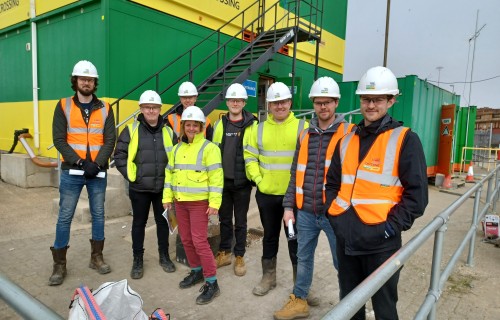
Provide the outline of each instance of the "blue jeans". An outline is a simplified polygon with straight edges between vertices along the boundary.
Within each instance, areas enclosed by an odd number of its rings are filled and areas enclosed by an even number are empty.
[[[308,296],[309,290],[312,282],[314,266],[314,256],[317,245],[320,232],[323,229],[328,239],[333,259],[333,265],[338,271],[338,263],[336,251],[336,237],[327,217],[323,214],[316,215],[316,214],[298,209],[296,221],[298,248],[297,256],[298,256],[297,274],[293,292],[297,297],[304,298]]]
[[[86,186],[89,200],[90,210],[92,221],[92,239],[98,241],[104,240],[104,210],[105,194],[107,183],[107,174],[105,178],[98,178],[88,179],[83,176],[69,174],[69,170],[62,170],[59,188],[60,195],[58,220],[56,227],[56,236],[54,244],[55,249],[65,248],[68,245],[70,237],[70,230],[72,221],[79,198],[84,185]]]

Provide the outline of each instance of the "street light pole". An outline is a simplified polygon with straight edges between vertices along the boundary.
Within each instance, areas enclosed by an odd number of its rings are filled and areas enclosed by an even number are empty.
[[[389,28],[390,10],[390,0],[387,0],[386,23],[385,36],[384,55],[383,66],[386,67],[387,67],[387,58],[388,42]]]
[[[445,67],[439,66],[435,68],[438,70],[438,80],[437,85],[439,88],[440,84],[440,76],[441,70]]]

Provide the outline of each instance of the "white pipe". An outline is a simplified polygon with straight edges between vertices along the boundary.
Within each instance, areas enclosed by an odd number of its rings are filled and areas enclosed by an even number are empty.
[[[35,148],[39,151],[40,147],[39,126],[39,117],[38,84],[38,72],[37,57],[37,27],[36,22],[31,21],[31,41],[32,63],[32,75],[33,97],[33,107],[34,129],[34,144]],[[33,19],[36,17],[35,0],[30,0],[30,18]]]

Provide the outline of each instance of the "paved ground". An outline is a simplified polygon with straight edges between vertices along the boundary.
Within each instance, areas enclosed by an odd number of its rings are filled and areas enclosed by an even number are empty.
[[[199,286],[183,290],[178,288],[178,283],[190,270],[185,266],[176,262],[177,270],[174,274],[164,273],[158,263],[154,225],[147,229],[144,279],[130,281],[129,274],[132,261],[130,234],[131,216],[106,221],[106,234],[105,259],[114,270],[109,274],[101,276],[87,266],[90,253],[89,237],[90,231],[89,225],[73,223],[68,260],[68,275],[62,286],[50,287],[46,283],[51,273],[52,261],[49,246],[53,243],[56,217],[51,214],[52,199],[58,197],[57,189],[47,188],[22,189],[0,182],[0,271],[62,316],[67,318],[69,301],[75,288],[81,284],[96,288],[104,282],[128,279],[131,287],[141,295],[144,301],[144,310],[148,313],[159,307],[172,314],[174,319],[272,319],[273,312],[283,304],[292,288],[291,266],[286,251],[286,240],[282,237],[278,262],[278,286],[264,297],[257,297],[250,293],[261,277],[260,255],[262,251],[260,242],[256,240],[248,248],[245,258],[248,269],[247,276],[237,278],[230,267],[219,268],[218,275],[222,295],[209,305],[199,306],[195,304]],[[500,286],[500,249],[490,244],[481,242],[481,233],[478,229],[476,240],[476,254],[473,268],[465,266],[467,251],[460,258],[456,269],[442,294],[436,315],[438,319],[500,319],[500,299],[498,293]],[[433,242],[431,238],[411,259],[402,270],[399,287],[400,299],[398,306],[401,319],[413,319],[426,294],[429,284]],[[338,287],[326,239],[322,234],[316,254],[314,281],[313,286],[321,299],[321,306],[312,307],[310,319],[319,319],[338,303]],[[472,204],[472,199],[451,218],[446,236],[443,262],[448,260],[469,227]],[[430,195],[430,204],[424,216],[416,221],[414,228],[403,236],[406,242],[445,207],[459,197],[455,194],[443,193],[431,186]],[[4,302],[0,302],[0,319],[20,319]],[[249,214],[249,226],[258,228],[260,224],[257,212],[253,208]],[[455,191],[462,194],[467,187]],[[171,236],[171,248],[175,242]],[[373,319],[373,315],[369,314],[368,319]]]

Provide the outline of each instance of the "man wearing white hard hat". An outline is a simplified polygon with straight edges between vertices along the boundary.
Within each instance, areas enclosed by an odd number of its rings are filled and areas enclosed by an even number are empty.
[[[276,269],[280,235],[283,229],[287,229],[283,222],[284,209],[282,204],[284,195],[287,189],[290,178],[290,171],[299,133],[309,125],[306,121],[297,119],[291,110],[292,102],[292,95],[288,86],[281,82],[276,82],[269,87],[266,97],[270,113],[266,121],[262,122],[253,130],[249,144],[245,149],[244,155],[247,175],[257,186],[256,196],[261,222],[264,229],[264,235],[262,243],[263,251],[261,259],[263,275],[260,282],[253,288],[253,295],[264,296],[276,286]],[[297,239],[289,239],[288,244],[288,253],[292,265],[297,265]]]
[[[162,101],[158,93],[152,90],[146,90],[140,97],[139,103],[140,113],[135,121],[127,126],[120,134],[115,151],[114,156],[116,166],[119,171],[129,183],[129,197],[131,201],[133,213],[131,233],[132,239],[133,261],[130,275],[133,280],[142,278],[144,271],[143,263],[145,231],[151,205],[153,209],[155,222],[159,256],[159,263],[165,272],[174,272],[176,268],[169,256],[169,229],[167,221],[162,215],[164,210],[162,200],[165,177],[165,171],[174,143],[177,139],[171,128],[166,126],[161,115]]]
[[[397,79],[391,71],[384,67],[373,67],[368,70],[359,81],[356,93],[360,98],[360,107],[363,118],[356,131],[348,134],[340,140],[336,147],[326,179],[326,202],[327,214],[337,238],[338,273],[341,298],[345,297],[358,285],[397,251],[402,247],[401,233],[411,228],[414,220],[422,215],[428,202],[428,193],[426,163],[422,145],[416,133],[388,115],[388,111],[396,102],[396,98],[399,93]],[[376,319],[398,319],[397,306],[398,295],[397,291],[400,269],[371,297]],[[364,306],[356,314],[352,319],[366,319]]]
[[[314,256],[320,234],[322,230],[329,242],[333,265],[337,270],[336,238],[332,228],[324,212],[325,191],[324,187],[325,179],[337,141],[353,129],[354,125],[347,123],[342,115],[336,115],[335,111],[339,103],[340,95],[339,87],[335,80],[329,77],[320,77],[313,84],[310,90],[309,97],[312,102],[316,116],[309,122],[309,128],[303,130],[300,135],[291,169],[291,176],[289,185],[283,201],[285,211],[283,219],[286,225],[290,219],[297,227],[298,252],[297,250],[298,263],[293,268],[295,283],[292,294],[282,309],[274,313],[274,319],[294,319],[309,316],[309,306],[317,306],[320,302],[318,297],[313,295],[310,290],[314,271]],[[297,207],[297,218],[295,219],[293,209]]]
[[[178,89],[178,94],[181,104],[172,113],[168,115],[167,119],[167,123],[173,130],[176,135],[180,137],[181,116],[183,112],[187,107],[191,106],[195,106],[198,96],[198,92],[196,86],[191,82],[188,81],[181,83]],[[205,136],[207,140],[212,140],[213,133],[213,129],[210,123],[210,120],[207,116],[203,131]]]
[[[219,211],[220,223],[220,235],[221,239],[218,252],[216,256],[217,267],[222,267],[231,264],[231,251],[235,255],[234,270],[235,275],[242,276],[246,274],[246,267],[244,259],[247,235],[247,215],[249,207],[252,186],[246,175],[243,154],[244,149],[248,144],[253,128],[257,122],[257,118],[251,113],[244,109],[248,96],[246,90],[243,85],[236,83],[229,86],[226,92],[226,105],[229,111],[215,122],[213,142],[217,144],[221,150],[223,168],[224,172],[224,186],[221,206]],[[233,238],[236,240],[233,248]]]
[[[115,146],[116,136],[114,114],[108,103],[101,100],[95,95],[98,85],[98,75],[96,67],[90,61],[82,60],[74,66],[70,81],[75,94],[59,101],[54,112],[52,132],[54,145],[63,158],[61,166],[61,176],[59,185],[60,199],[55,241],[51,249],[54,261],[52,274],[49,280],[49,285],[61,285],[66,275],[66,254],[69,246],[71,222],[83,187],[87,189],[92,220],[91,256],[89,267],[95,269],[101,274],[110,273],[111,267],[103,261],[104,235],[104,205],[107,182],[106,170],[108,166],[108,162]]]

